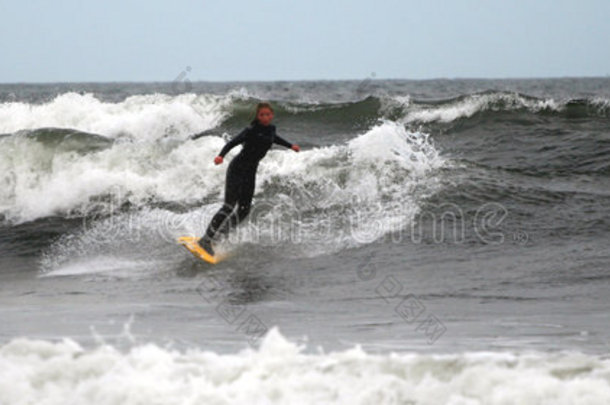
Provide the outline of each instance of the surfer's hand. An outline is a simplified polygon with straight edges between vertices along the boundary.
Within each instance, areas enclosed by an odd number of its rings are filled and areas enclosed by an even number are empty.
[[[214,163],[217,165],[221,164],[223,161],[223,157],[221,156],[216,156],[214,159]]]
[[[299,152],[300,151],[300,147],[296,144],[293,144],[291,147],[291,149],[295,151],[295,152]]]

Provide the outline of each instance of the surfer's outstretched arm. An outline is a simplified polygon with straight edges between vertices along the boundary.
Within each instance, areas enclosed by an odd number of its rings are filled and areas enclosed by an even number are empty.
[[[288,148],[291,148],[293,144],[280,137],[279,135],[275,134],[274,139],[274,143],[278,144],[279,145],[284,146]]]
[[[274,143],[285,147],[290,148],[298,152],[301,149],[298,145],[290,143],[278,135],[277,134],[274,129],[274,134],[273,141]]]
[[[237,135],[225,144],[218,156],[223,157],[233,148],[238,145],[244,142],[245,140],[246,135],[250,128],[251,127],[247,127],[243,130]]]

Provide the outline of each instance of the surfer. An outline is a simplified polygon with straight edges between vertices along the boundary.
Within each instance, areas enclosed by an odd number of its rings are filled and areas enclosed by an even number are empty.
[[[255,117],[251,124],[243,130],[236,136],[224,145],[218,156],[213,161],[217,165],[222,163],[226,154],[237,145],[243,144],[243,148],[239,153],[230,163],[226,175],[225,196],[223,205],[213,217],[204,235],[199,241],[199,245],[212,256],[214,255],[212,243],[219,234],[224,234],[246,218],[250,210],[255,187],[255,178],[258,164],[274,143],[290,148],[296,152],[300,152],[300,147],[285,140],[277,135],[275,126],[271,124],[274,116],[274,111],[269,103],[259,103],[256,108]]]

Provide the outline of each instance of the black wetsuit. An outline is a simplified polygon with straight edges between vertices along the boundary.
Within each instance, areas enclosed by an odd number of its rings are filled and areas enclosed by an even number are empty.
[[[265,126],[257,123],[253,123],[242,131],[235,137],[225,144],[219,155],[223,157],[233,148],[239,144],[243,144],[242,150],[230,163],[226,174],[225,197],[224,204],[214,216],[209,224],[204,238],[209,241],[214,239],[219,234],[226,233],[245,218],[249,213],[255,186],[255,177],[258,164],[274,143],[290,148],[292,144],[278,136],[274,125]]]

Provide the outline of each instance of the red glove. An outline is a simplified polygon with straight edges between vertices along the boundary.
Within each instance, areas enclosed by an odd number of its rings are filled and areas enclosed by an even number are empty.
[[[216,156],[214,159],[214,163],[217,165],[221,164],[223,161],[223,157],[221,156]]]
[[[291,149],[295,151],[295,152],[299,152],[300,151],[300,147],[296,144],[293,144],[291,147]]]

